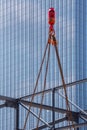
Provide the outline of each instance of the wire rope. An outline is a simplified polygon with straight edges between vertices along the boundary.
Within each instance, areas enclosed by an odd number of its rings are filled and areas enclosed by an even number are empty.
[[[44,52],[44,53],[42,61],[39,72],[37,78],[36,83],[34,89],[33,94],[31,98],[31,103],[29,107],[29,111],[27,113],[26,118],[24,124],[23,130],[25,130],[27,121],[29,116],[29,113],[31,112],[29,112],[31,108],[32,102],[34,98],[34,95],[36,91],[39,79],[42,69],[42,68],[46,54],[46,53],[48,46],[48,41]]]
[[[70,127],[70,119],[72,122],[73,127],[75,130],[74,124],[72,119],[73,117],[72,118],[72,113],[70,111],[70,106],[68,100],[67,92],[66,89],[66,85],[64,79],[63,73],[60,61],[58,50],[56,43],[54,46],[55,48],[57,58],[58,62],[58,64],[61,76],[64,90],[66,102],[67,113],[68,117],[69,125]],[[70,129],[71,130],[72,130],[71,126]],[[56,40],[55,36],[54,39]]]
[[[45,74],[44,82],[44,86],[42,95],[40,107],[39,117],[40,119],[40,117],[42,110],[42,105],[44,98],[44,91],[46,87],[46,81],[48,69],[49,58],[50,54],[50,43],[49,45],[48,52],[48,56],[47,61]],[[37,126],[36,130],[38,130],[39,120],[38,118],[37,125]]]

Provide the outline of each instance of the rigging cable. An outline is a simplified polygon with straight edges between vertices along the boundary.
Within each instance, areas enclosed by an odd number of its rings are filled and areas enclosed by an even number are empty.
[[[42,110],[42,105],[44,98],[44,91],[46,87],[46,81],[48,69],[49,58],[50,54],[50,43],[49,45],[48,52],[48,56],[47,61],[45,74],[44,85],[42,96],[41,101],[40,108],[39,117],[40,119],[40,117]],[[38,130],[39,120],[38,118],[37,125],[37,126],[36,130]]]
[[[39,79],[42,69],[42,68],[46,54],[46,53],[48,46],[48,41],[47,43],[43,57],[42,61],[39,72],[37,78],[36,83],[34,89],[33,94],[31,98],[31,103],[29,107],[29,111],[27,113],[24,125],[23,130],[25,130],[26,126],[26,125],[28,118],[30,112],[29,112],[31,108],[32,102],[34,98],[34,95],[36,91]]]
[[[34,95],[36,91],[38,83],[38,81],[40,76],[41,70],[42,72],[42,68],[46,54],[47,48],[48,48],[48,44],[49,42],[48,56],[47,60],[46,69],[44,83],[44,89],[45,91],[46,84],[46,80],[48,68],[49,57],[50,53],[50,44],[54,45],[55,50],[57,58],[59,68],[60,72],[63,85],[65,96],[66,101],[67,115],[69,123],[70,129],[71,130],[70,121],[72,121],[73,128],[75,128],[73,123],[73,119],[72,114],[70,111],[70,106],[68,100],[67,92],[66,90],[66,86],[64,78],[61,64],[59,55],[57,45],[57,41],[55,36],[55,32],[53,26],[55,22],[55,13],[54,8],[50,8],[49,11],[49,25],[50,23],[49,31],[49,35],[47,44],[45,50],[44,54],[40,68],[37,78],[33,93],[32,97],[31,98],[31,102],[28,113],[27,114],[24,126],[24,129],[22,130],[25,130],[26,124],[28,119],[29,113],[32,103],[33,99],[34,99]],[[39,117],[40,118],[41,113],[42,109],[42,105],[44,97],[44,91],[43,91],[41,100],[41,104],[40,108]],[[39,121],[38,119],[37,126],[37,130],[38,130]]]
[[[65,95],[66,99],[66,105],[67,111],[67,115],[69,123],[70,126],[70,122],[71,120],[73,125],[72,114],[71,112],[70,114],[70,106],[68,100],[67,91],[66,90],[66,86],[64,78],[61,64],[59,55],[57,45],[57,41],[55,35],[54,27],[53,27],[55,23],[55,12],[54,8],[49,8],[48,17],[49,29],[49,33],[50,37],[49,40],[52,45],[54,45],[55,50],[57,58],[59,68],[60,72],[63,85]],[[73,127],[74,129],[74,124]],[[71,130],[71,126],[70,129]]]
[[[62,80],[64,90],[66,102],[67,114],[69,122],[69,127],[70,125],[70,119],[72,121],[73,127],[74,128],[75,128],[73,122],[72,117],[73,119],[72,114],[70,111],[70,107],[67,94],[66,87],[65,83],[62,69],[59,56],[58,49],[56,45],[56,43],[54,46],[55,48],[57,59],[60,72]],[[71,128],[70,126],[70,130],[73,130]],[[54,38],[56,41],[55,37]]]

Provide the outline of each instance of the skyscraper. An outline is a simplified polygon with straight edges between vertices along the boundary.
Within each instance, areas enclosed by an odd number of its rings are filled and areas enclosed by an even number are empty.
[[[86,52],[87,46],[86,42],[87,40],[87,34],[86,30],[87,26],[87,0],[52,0],[54,1],[48,0],[0,0],[0,95],[3,95],[16,98],[29,94],[33,93],[33,91],[37,75],[41,64],[42,58],[48,37],[49,28],[47,14],[48,16],[48,9],[52,6],[54,7],[56,12],[56,16],[55,31],[58,42],[58,48],[60,56],[61,62],[66,83],[68,83],[85,78],[87,77],[87,50]],[[54,48],[52,45],[51,48],[50,62],[49,66],[47,80],[46,89],[55,87],[62,84],[58,66],[57,63]],[[85,100],[87,97],[87,92],[86,83],[84,84],[78,85],[67,89],[68,96],[71,100],[82,108],[86,110],[87,108],[87,101]],[[0,130],[15,130],[15,125],[14,121],[15,117],[15,111],[11,108],[5,108],[0,110]],[[65,101],[57,92],[56,94],[55,105],[58,107],[65,108]],[[27,124],[26,129],[31,129],[35,127],[37,120],[31,114]],[[37,91],[43,90],[44,72],[46,65],[44,63],[41,76],[38,85]],[[42,118],[47,121],[52,121],[52,112],[43,110],[42,114]],[[25,116],[25,110],[20,106],[20,129],[22,129],[24,124]],[[52,105],[51,99],[51,95],[50,93],[45,96],[44,104]],[[35,102],[40,102],[41,96],[35,98]],[[56,114],[56,118],[59,118],[63,115]],[[31,109],[35,112],[38,113],[38,109]],[[72,106],[72,110],[78,110]],[[62,94],[63,92],[61,89],[60,91]],[[86,127],[82,129],[86,130]],[[66,123],[65,121],[63,125]]]

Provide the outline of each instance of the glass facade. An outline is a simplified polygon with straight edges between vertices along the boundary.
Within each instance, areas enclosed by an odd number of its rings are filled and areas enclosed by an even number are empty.
[[[54,1],[48,0],[0,0],[0,95],[3,95],[16,98],[27,95],[33,93],[33,90],[42,59],[42,58],[47,41],[48,37],[48,31],[49,27],[48,22],[48,10],[52,5],[56,11],[56,22],[54,27],[56,35],[58,42],[58,48],[62,66],[65,79],[65,82],[68,83],[85,78],[87,77],[87,50],[86,52],[87,46],[87,15],[87,0],[52,0]],[[51,46],[51,50],[49,67],[48,71],[46,89],[55,87],[62,84],[56,57],[53,45]],[[87,99],[87,92],[86,83],[84,84],[78,85],[67,89],[69,99],[70,99],[82,108],[86,110],[87,108],[87,101],[84,99]],[[15,110],[11,108],[0,109],[0,130],[15,130]],[[55,102],[57,107],[65,108],[65,101],[56,91],[56,97]],[[30,114],[26,129],[31,129],[36,127],[37,120]],[[42,73],[38,85],[37,91],[43,90],[43,84],[46,64],[46,60],[43,66]],[[52,112],[43,110],[41,117],[48,122],[52,120]],[[20,129],[22,129],[24,123],[26,111],[20,106]],[[51,95],[50,93],[45,95],[44,104],[52,105]],[[34,102],[35,101],[40,103],[41,96],[35,98]],[[56,113],[56,119],[62,117],[62,115]],[[31,108],[36,113],[40,112],[36,109]],[[78,110],[72,106],[72,110]],[[66,124],[65,121],[62,125],[60,122],[60,126]],[[85,127],[80,130],[86,130],[87,128]],[[63,90],[60,90],[61,93],[64,93]],[[42,124],[40,121],[40,125]]]

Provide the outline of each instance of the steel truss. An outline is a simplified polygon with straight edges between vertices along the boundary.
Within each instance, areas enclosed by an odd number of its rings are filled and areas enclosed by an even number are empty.
[[[69,126],[67,126],[55,128],[55,124],[59,124],[61,122],[70,120],[68,118],[67,111],[66,109],[62,109],[62,108],[55,107],[55,92],[60,89],[62,89],[62,85],[58,86],[60,87],[54,87],[53,89],[49,89],[44,91],[45,94],[51,92],[52,92],[52,106],[47,105],[43,104],[42,107],[43,110],[48,110],[52,111],[53,115],[52,118],[53,116],[53,121],[51,122],[47,122],[43,120],[44,119],[38,117],[39,116],[32,111],[31,110],[29,111],[29,108],[26,106],[29,106],[31,103],[32,107],[39,108],[40,108],[40,104],[38,103],[32,102],[32,103],[24,99],[31,97],[33,95],[31,94],[23,97],[17,98],[17,99],[5,96],[0,95],[0,100],[3,101],[4,101],[4,103],[0,105],[0,108],[8,107],[13,108],[16,110],[16,130],[22,130],[24,129],[20,129],[19,126],[19,118],[20,120],[19,111],[20,111],[19,106],[20,105],[25,109],[30,112],[35,117],[38,119],[39,118],[40,121],[44,123],[45,124],[37,128],[40,130],[48,127],[49,129],[50,130],[67,130],[67,129],[71,127]],[[74,123],[75,128],[79,129],[77,128],[85,126],[87,125],[87,113],[86,113],[87,111],[86,110],[80,111],[83,109],[79,110],[79,112],[71,111],[70,111],[72,114],[73,118],[72,118],[75,123],[75,125]],[[80,80],[67,84],[66,83],[66,87],[68,87],[73,86],[73,87],[78,84],[85,83],[87,82],[87,78],[85,79]],[[64,114],[64,117],[60,119],[56,120],[55,119],[55,112]],[[83,121],[83,123],[79,123],[79,119],[82,119]],[[38,95],[42,93],[43,92],[40,92],[36,93],[36,95]],[[36,130],[36,128],[32,129],[35,130]],[[72,125],[71,126],[72,128]]]

